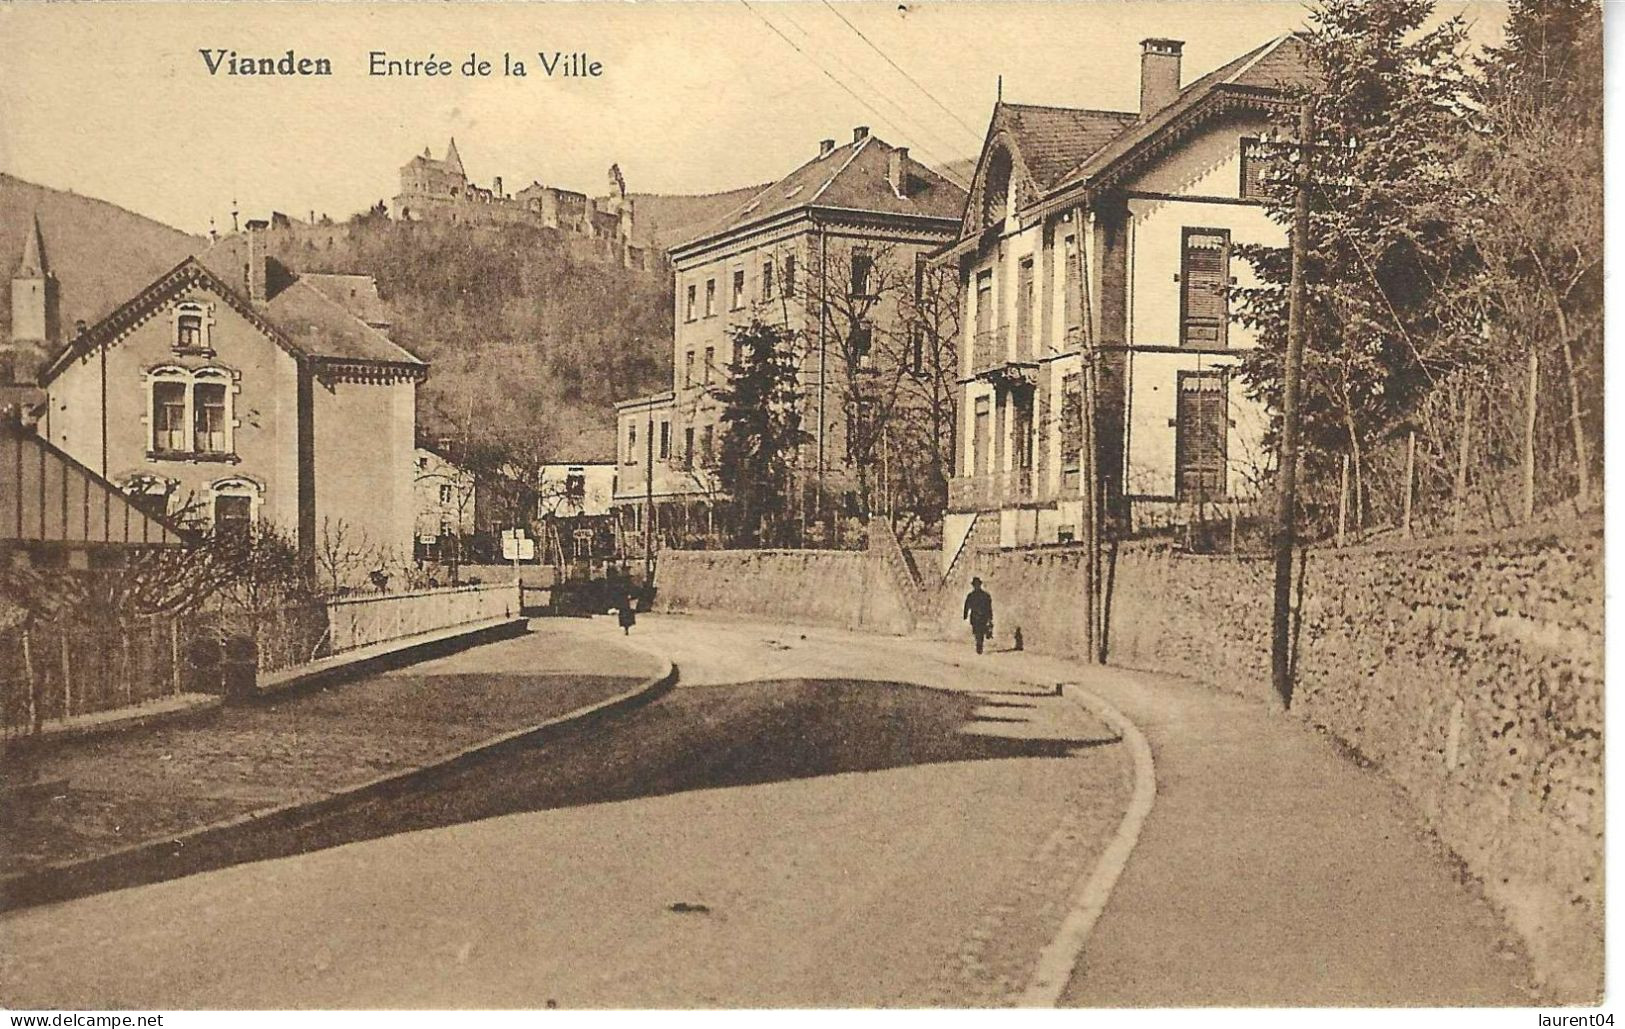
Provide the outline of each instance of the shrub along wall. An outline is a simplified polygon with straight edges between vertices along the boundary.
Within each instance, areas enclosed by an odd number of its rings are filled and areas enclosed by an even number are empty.
[[[767,619],[885,633],[907,633],[912,624],[885,563],[859,551],[786,550],[782,551],[664,551],[660,554],[656,575],[656,610],[672,612],[723,611]]]
[[[1600,995],[1603,951],[1603,536],[1599,522],[1490,537],[1313,550],[1307,555],[1297,636],[1295,714],[1323,728],[1381,768],[1407,792],[1441,837],[1484,883],[1487,893],[1525,938],[1538,968],[1555,991],[1575,1002]],[[1113,562],[1109,657],[1114,664],[1186,675],[1261,698],[1270,696],[1270,561],[1189,555],[1126,545]],[[1081,596],[1080,551],[1057,549],[966,554],[942,598],[939,630],[963,634],[959,606],[971,575],[980,574],[995,597],[999,636],[1020,625],[1028,648],[1077,655],[1082,647],[1075,599]]]

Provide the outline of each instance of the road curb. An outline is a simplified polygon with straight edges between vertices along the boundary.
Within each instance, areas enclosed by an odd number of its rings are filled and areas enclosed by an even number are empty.
[[[136,843],[95,857],[46,865],[0,880],[0,913],[179,877],[224,866],[210,861],[210,853],[266,830],[288,830],[356,804],[402,793],[426,781],[512,749],[534,745],[595,724],[657,698],[676,684],[679,670],[669,659],[661,658],[662,671],[625,692],[530,727],[483,740],[425,765],[387,774],[323,796],[256,811],[192,829],[177,835]]]
[[[1056,1007],[1073,975],[1083,949],[1139,839],[1145,821],[1153,808],[1156,792],[1155,763],[1149,743],[1140,728],[1102,697],[1069,683],[1064,692],[1117,732],[1130,751],[1134,772],[1134,783],[1127,809],[1116,832],[1091,871],[1078,882],[1069,910],[1054,938],[1044,948],[1017,1006],[1025,1007]]]

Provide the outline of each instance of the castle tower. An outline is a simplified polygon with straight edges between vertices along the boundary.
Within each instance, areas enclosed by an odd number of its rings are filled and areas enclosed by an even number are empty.
[[[36,213],[29,232],[25,236],[21,259],[12,277],[11,290],[11,332],[0,360],[0,374],[8,383],[31,383],[35,381],[41,363],[60,340],[60,317],[59,284],[48,263],[41,227]]]

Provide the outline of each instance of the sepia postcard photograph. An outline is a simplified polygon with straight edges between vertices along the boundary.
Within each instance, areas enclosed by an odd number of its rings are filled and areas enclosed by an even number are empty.
[[[0,575],[0,1005],[10,1026],[114,1026],[419,1024],[616,1011],[693,1024],[692,1011],[950,1012],[1072,1008],[1066,1026],[1187,1019],[1610,1026],[1604,948],[1604,0],[678,0],[550,2],[8,2],[0,2]]]

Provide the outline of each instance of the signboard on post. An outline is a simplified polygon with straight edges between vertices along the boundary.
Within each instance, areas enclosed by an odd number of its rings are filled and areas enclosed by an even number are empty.
[[[525,535],[523,529],[504,530],[502,538],[503,558],[517,563],[521,561],[532,561],[535,557],[535,541]]]

